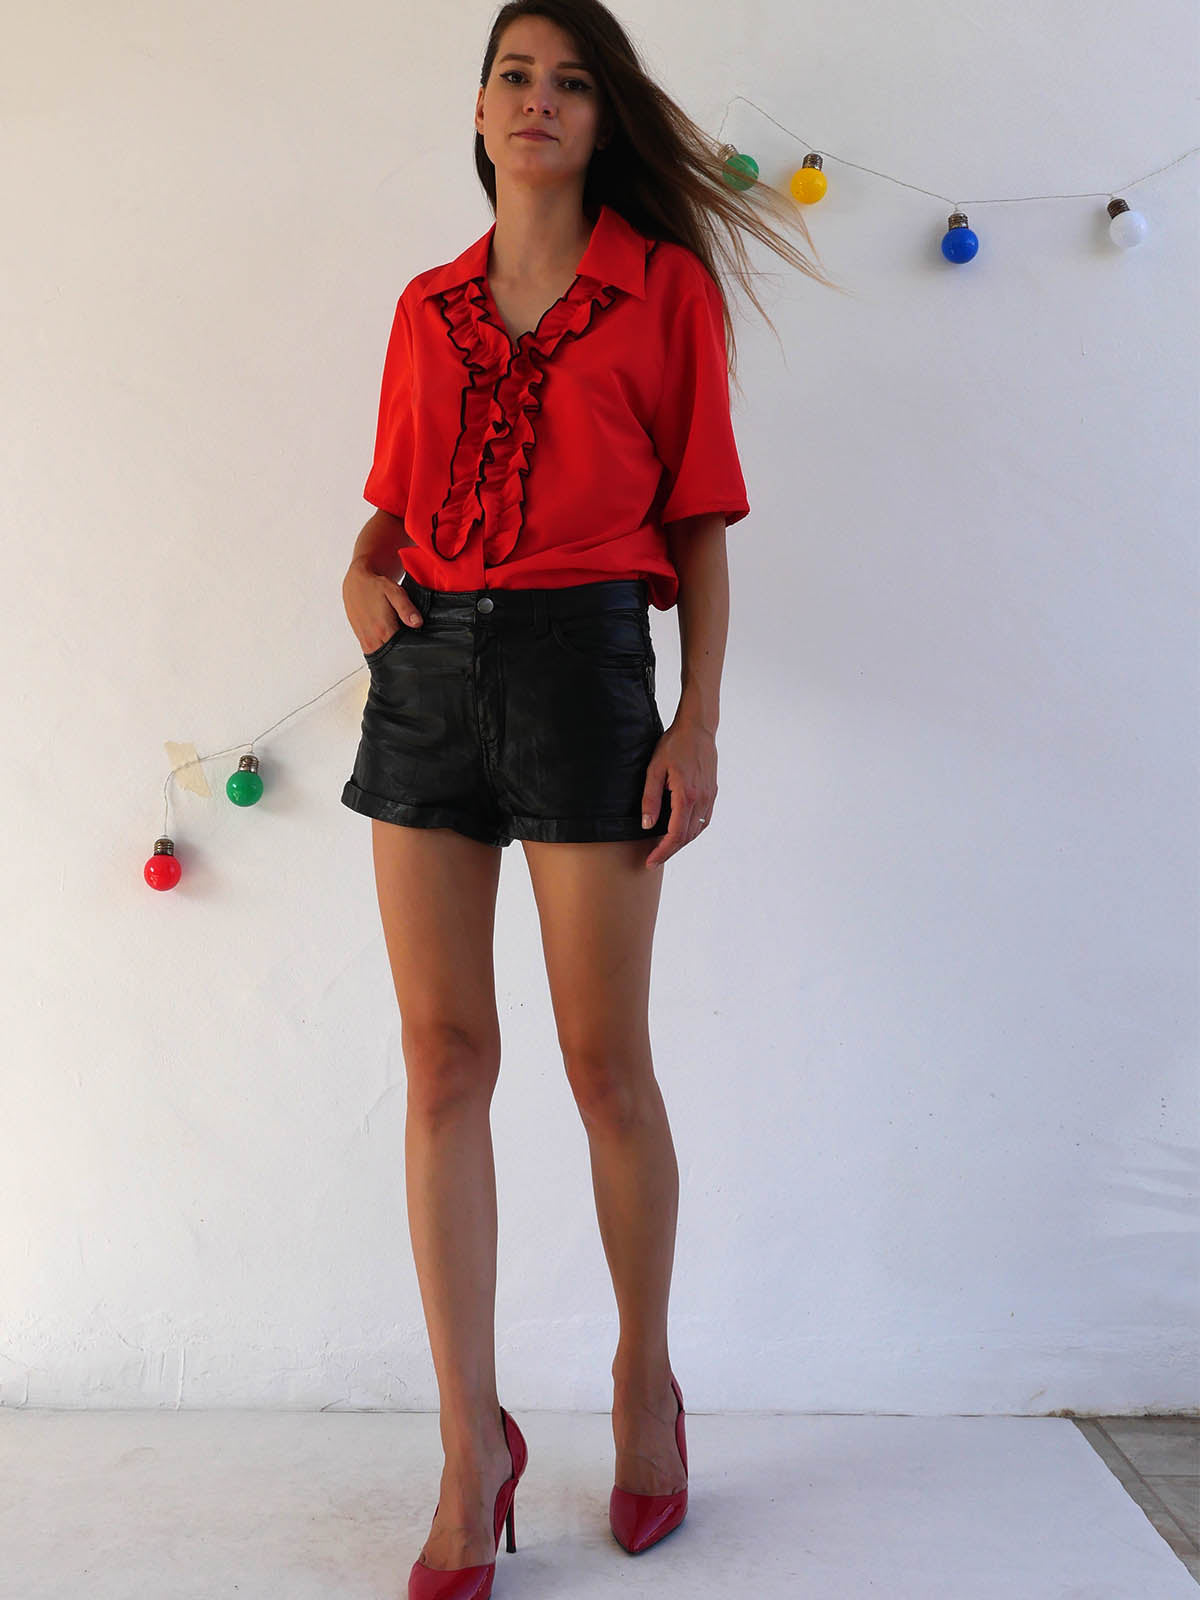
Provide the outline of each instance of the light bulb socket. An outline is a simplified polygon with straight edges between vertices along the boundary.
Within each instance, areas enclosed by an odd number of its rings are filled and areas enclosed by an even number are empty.
[[[804,157],[801,170],[811,168],[821,172],[822,169],[822,158],[817,152],[811,152]]]
[[[1107,208],[1107,212],[1111,219],[1130,209],[1127,203],[1123,199],[1117,198],[1109,201]]]
[[[238,771],[258,772],[259,767],[258,759],[252,752],[241,757],[238,764]]]
[[[173,840],[168,837],[161,837],[155,841],[154,852],[155,856],[163,855],[174,856],[174,847]]]
[[[948,221],[948,225],[951,229],[958,228],[964,228],[968,226],[968,222],[967,213],[960,211],[956,211],[950,214]]]

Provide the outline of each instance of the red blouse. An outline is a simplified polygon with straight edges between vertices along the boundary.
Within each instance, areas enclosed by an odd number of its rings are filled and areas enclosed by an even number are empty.
[[[486,280],[493,227],[452,262],[421,273],[407,284],[396,306],[383,372],[374,459],[363,493],[368,503],[401,517],[413,544],[398,551],[415,581],[436,590],[565,586],[620,577],[645,577],[653,606],[666,610],[677,602],[678,581],[662,528],[665,523],[705,513],[723,513],[727,526],[747,516],[749,508],[732,426],[721,304],[716,284],[697,255],[673,241],[648,239],[615,210],[603,205],[572,285],[513,346]]]

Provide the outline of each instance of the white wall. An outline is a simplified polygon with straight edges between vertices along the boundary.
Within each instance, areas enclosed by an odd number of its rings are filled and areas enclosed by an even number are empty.
[[[742,16],[672,0],[622,9],[654,72],[710,130],[740,92],[828,151],[829,197],[809,215],[827,269],[860,297],[838,298],[752,247],[782,344],[743,300],[738,431],[753,513],[730,533],[733,608],[719,737],[720,795],[711,830],[667,865],[654,968],[652,1039],[682,1168],[671,1351],[690,1408],[935,1413],[1178,1410],[1197,1405],[1197,1243],[1197,157],[1130,191],[1152,234],[1128,255],[1107,243],[1104,198],[972,206],[971,198],[1105,191],[1195,144],[1192,7],[1162,3],[1145,30],[1103,10],[1023,4],[998,13],[754,5]],[[0,1084],[0,1405],[436,1407],[404,1209],[401,1033],[375,904],[368,821],[341,806],[366,685],[339,588],[364,505],[384,344],[396,295],[413,273],[454,256],[492,220],[471,165],[473,102],[491,7],[355,5],[60,3],[25,10],[0,65],[4,174],[2,663],[9,780],[0,790],[7,1046]],[[501,1398],[508,1406],[608,1408],[617,1318],[593,1207],[585,1137],[561,1070],[524,856],[506,852],[496,930],[504,1062],[493,1114],[501,1213],[497,1339]],[[172,796],[185,884],[155,895],[140,874],[161,825],[166,740],[193,740],[203,754],[247,741],[348,673],[350,679],[263,741],[264,802],[244,811],[223,800],[234,757],[207,764],[215,800]],[[723,130],[782,188],[805,150],[739,105]],[[984,246],[970,267],[947,267],[936,246],[952,206],[843,164],[850,161],[965,201]],[[654,613],[661,708],[670,721],[678,659],[675,614]]]

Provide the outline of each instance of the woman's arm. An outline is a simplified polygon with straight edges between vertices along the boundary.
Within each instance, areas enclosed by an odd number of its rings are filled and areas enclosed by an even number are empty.
[[[669,551],[679,579],[678,608],[681,645],[681,695],[674,723],[690,722],[714,736],[718,725],[720,685],[726,646],[729,614],[729,594],[725,516],[717,512],[663,525]]]
[[[359,532],[349,566],[361,565],[373,571],[388,574],[393,570],[397,551],[400,547],[414,545],[415,541],[407,535],[402,518],[382,510],[376,510]]]

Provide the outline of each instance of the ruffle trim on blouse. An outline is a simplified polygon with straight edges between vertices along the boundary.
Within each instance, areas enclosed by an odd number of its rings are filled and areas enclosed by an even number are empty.
[[[536,329],[522,335],[515,348],[506,329],[491,317],[484,279],[471,279],[437,295],[450,340],[460,352],[468,375],[462,391],[460,431],[452,455],[449,490],[431,525],[435,553],[446,560],[459,556],[481,519],[486,527],[484,565],[499,565],[513,553],[522,528],[525,485],[536,440],[535,419],[541,405],[540,391],[546,364],[564,339],[582,336],[598,312],[608,308],[622,291],[590,277],[578,276],[564,295],[542,315]]]

